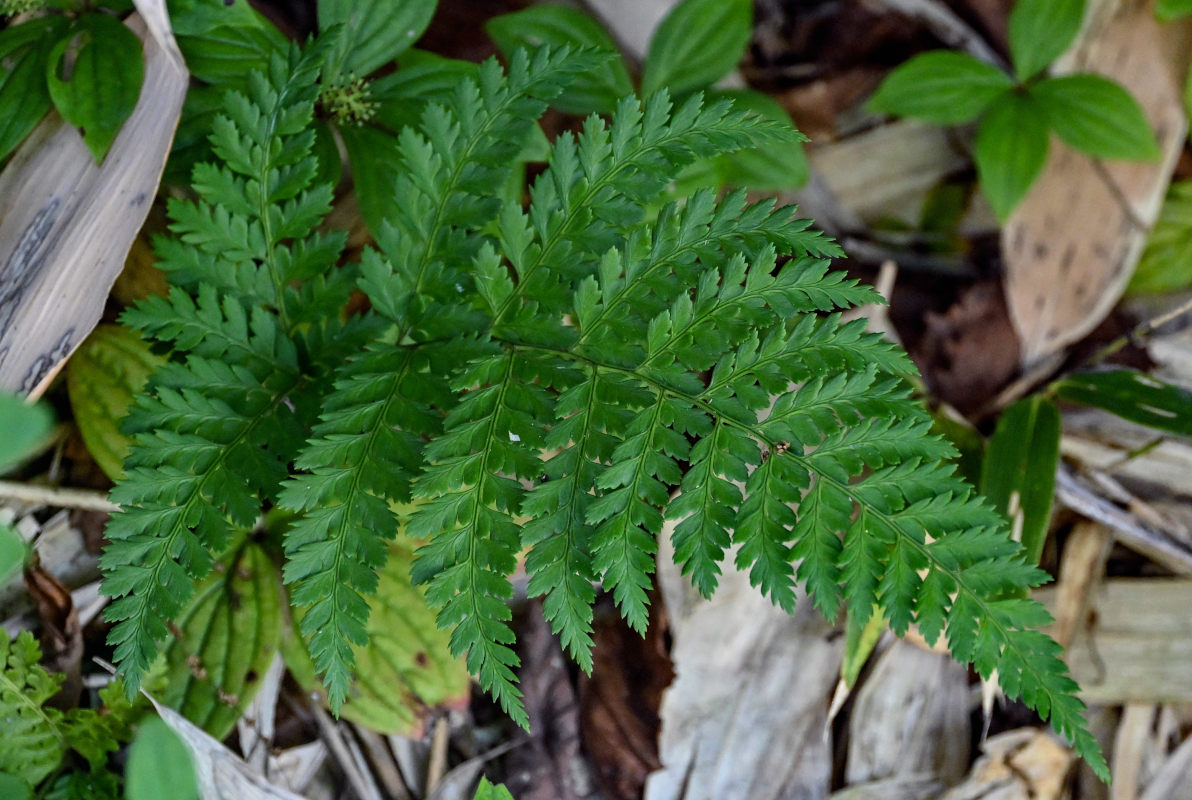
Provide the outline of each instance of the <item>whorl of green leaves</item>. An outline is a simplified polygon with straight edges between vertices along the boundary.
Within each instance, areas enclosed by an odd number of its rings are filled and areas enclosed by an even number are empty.
[[[645,629],[658,532],[672,519],[677,559],[704,595],[711,595],[729,549],[757,587],[788,610],[800,583],[829,618],[845,606],[862,623],[879,603],[900,635],[914,622],[931,642],[944,635],[953,653],[1049,718],[1100,771],[1105,768],[1054,642],[1034,629],[1049,618],[1021,592],[1047,576],[1024,561],[1001,520],[952,470],[953,448],[935,435],[901,379],[914,369],[901,350],[838,312],[880,298],[828,268],[839,249],[784,206],[703,192],[679,202],[661,202],[669,182],[690,162],[789,135],[782,127],[696,95],[675,108],[665,94],[622,101],[609,121],[591,116],[577,135],[560,134],[525,206],[502,191],[538,116],[572,77],[594,66],[592,53],[544,50],[513,56],[506,75],[492,60],[398,136],[397,213],[358,267],[335,267],[341,239],[311,233],[331,200],[327,187],[311,188],[310,121],[316,58],[293,55],[253,81],[251,97],[233,95],[213,137],[224,166],[196,170],[199,204],[174,203],[175,235],[158,248],[181,289],[129,311],[128,322],[175,347],[175,361],[155,378],[153,395],[133,415],[138,444],[116,496],[125,508],[108,529],[113,542],[105,557],[117,656],[130,678],[146,668],[171,617],[235,525],[249,525],[267,502],[299,514],[286,537],[285,579],[334,708],[348,699],[354,645],[364,644],[369,595],[397,524],[391,503],[415,501],[409,533],[428,540],[413,566],[458,653],[515,721],[527,723],[516,684],[509,579],[525,546],[531,594],[544,596],[547,617],[581,667],[591,669],[593,582],[602,581],[633,628]],[[339,316],[352,281],[369,297],[370,311],[342,324]]]

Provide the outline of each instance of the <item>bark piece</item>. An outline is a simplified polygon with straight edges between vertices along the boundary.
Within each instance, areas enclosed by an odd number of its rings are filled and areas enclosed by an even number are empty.
[[[727,559],[718,590],[711,600],[700,599],[673,563],[666,531],[659,557],[659,583],[671,615],[676,679],[662,700],[661,769],[650,776],[646,786],[645,800],[816,800],[828,797],[831,775],[831,753],[827,715],[830,697],[837,682],[843,651],[843,637],[803,598],[792,617],[769,603]]]
[[[849,721],[849,736],[845,778],[848,784],[869,782],[881,778],[921,776],[940,779],[950,784],[958,781],[968,770],[970,729],[967,669],[947,655],[930,652],[903,641],[897,641],[882,654],[872,672],[858,691]]]
[[[1187,613],[1192,604],[1192,580],[1184,578],[1120,578],[1105,581],[1090,601],[1091,629],[1078,630],[1066,657],[1074,678],[1081,686],[1080,696],[1087,702],[1111,704],[1136,703],[1192,702],[1192,672],[1187,667],[1192,661],[1192,620]],[[1035,596],[1051,609],[1056,609],[1057,591],[1054,587],[1036,591]]]

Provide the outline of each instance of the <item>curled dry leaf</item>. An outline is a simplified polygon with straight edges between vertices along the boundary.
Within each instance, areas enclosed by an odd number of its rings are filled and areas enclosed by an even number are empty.
[[[100,166],[96,165],[78,132],[52,113],[28,137],[0,176],[0,389],[38,396],[66,358],[98,322],[108,292],[149,209],[170,147],[189,78],[161,20],[155,16],[155,33],[167,41],[164,48],[154,36],[147,36],[141,18],[134,14],[127,24],[144,39],[145,77],[138,103]],[[141,5],[165,8],[161,1]]]

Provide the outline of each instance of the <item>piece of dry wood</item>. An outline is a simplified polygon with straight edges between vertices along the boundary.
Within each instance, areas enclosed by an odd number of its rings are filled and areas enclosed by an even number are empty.
[[[1181,101],[1184,66],[1184,32],[1176,26],[1159,25],[1149,4],[1122,0],[1094,14],[1078,46],[1056,67],[1063,72],[1096,72],[1122,83],[1140,103],[1157,137],[1163,158],[1157,163],[1101,162],[1073,150],[1052,136],[1050,155],[1043,173],[1004,228],[1002,238],[1007,304],[1021,341],[1024,372],[1055,360],[1066,346],[1082,338],[1099,323],[1120,298],[1159,211],[1172,169],[1188,132]]]
[[[1192,783],[1192,736],[1182,742],[1179,746],[1164,762],[1152,779],[1148,783],[1139,800],[1169,800],[1186,795]]]
[[[954,134],[943,128],[911,120],[905,120],[881,126],[841,141],[821,146],[808,152],[812,172],[820,179],[817,186],[819,193],[829,192],[834,201],[864,223],[893,218],[911,225],[918,225],[923,201],[929,190],[944,178],[969,166],[969,157]],[[808,210],[826,204],[809,197]],[[794,193],[794,199],[804,205],[801,193]]]
[[[968,778],[942,796],[941,800],[1059,800],[1063,798],[1067,775],[1074,758],[1072,752],[1051,733],[1035,729],[1025,728],[1007,732],[988,739],[983,746],[985,753],[974,765]]]
[[[949,655],[930,652],[899,640],[881,654],[873,670],[858,689],[850,717],[845,779],[850,784],[892,777],[924,776],[940,779],[950,784],[958,781],[968,771],[970,730],[967,668],[955,662]]]
[[[173,41],[162,29],[160,15],[153,12],[154,34],[149,36],[139,16],[130,16],[128,25],[142,37],[145,62],[144,81],[138,103],[115,140],[102,165],[96,165],[78,132],[53,112],[22,143],[0,178],[0,390],[17,391],[36,397],[42,393],[57,370],[98,321],[110,289],[151,206],[172,141],[189,79]],[[144,1],[147,11],[165,3]]]
[[[710,601],[701,599],[673,563],[668,531],[660,536],[659,583],[671,618],[676,679],[664,696],[661,712],[660,758],[664,767],[651,775],[646,785],[645,800],[772,800],[795,797],[824,797],[828,794],[832,760],[827,719],[829,701],[839,673],[844,641],[804,597],[792,617],[776,607],[749,584],[748,575],[733,569],[730,555],[717,591]]]
[[[631,60],[639,64],[644,60],[650,40],[662,19],[678,4],[679,0],[585,0],[585,5],[603,24]]]
[[[1089,629],[1078,630],[1066,655],[1072,674],[1081,687],[1080,696],[1087,702],[1111,704],[1134,703],[1192,702],[1192,670],[1187,669],[1192,660],[1192,619],[1187,612],[1192,606],[1192,581],[1184,578],[1118,578],[1105,581],[1091,599],[1090,610],[1093,623]],[[1051,609],[1056,607],[1057,591],[1053,586],[1035,591],[1035,596]]]
[[[1101,580],[1105,565],[1113,540],[1112,532],[1101,524],[1089,521],[1080,521],[1074,526],[1065,543],[1056,588],[1057,592],[1054,639],[1066,649],[1086,621],[1092,593]]]
[[[848,786],[830,795],[828,800],[930,800],[937,797],[946,788],[944,783],[930,777],[918,776],[893,778]]]
[[[1118,478],[1149,485],[1175,495],[1192,496],[1192,440],[1176,436],[1170,436],[1098,409],[1081,408],[1066,410],[1063,415],[1064,434],[1061,440],[1061,452],[1064,457],[1082,466],[1104,471]]]
[[[1060,464],[1056,474],[1056,498],[1073,510],[1112,529],[1118,541],[1178,574],[1192,576],[1192,546],[1173,535],[1171,531],[1156,527],[1130,510],[1122,508],[1104,496],[1101,490],[1086,477],[1074,474],[1066,465]]]
[[[1111,769],[1114,780],[1111,789],[1111,800],[1137,800],[1144,758],[1156,712],[1155,705],[1148,703],[1127,703],[1114,740]]]

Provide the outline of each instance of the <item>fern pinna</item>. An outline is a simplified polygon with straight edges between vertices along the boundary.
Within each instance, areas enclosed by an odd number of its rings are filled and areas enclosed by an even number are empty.
[[[1036,629],[1048,615],[1023,592],[1047,576],[1022,560],[1001,519],[952,471],[953,448],[935,434],[901,378],[914,370],[901,350],[838,312],[880,298],[828,267],[838,248],[785,207],[707,192],[663,203],[668,182],[692,161],[789,134],[763,120],[695,96],[675,108],[665,94],[622,101],[611,120],[589,117],[579,135],[560,134],[526,202],[501,196],[523,144],[549,100],[598,58],[590,53],[543,50],[514,57],[506,74],[491,60],[444,103],[428,103],[418,126],[397,132],[401,176],[393,188],[399,210],[358,265],[337,266],[343,236],[315,232],[332,199],[309,153],[319,54],[278,56],[245,96],[232,92],[211,139],[223,164],[195,170],[196,203],[172,202],[173,234],[157,247],[175,286],[168,297],[146,300],[125,314],[126,322],[173,347],[174,357],[131,418],[137,434],[104,559],[116,655],[132,687],[154,657],[166,627],[235,525],[250,525],[267,505],[289,509],[296,517],[285,538],[285,578],[333,708],[349,699],[354,645],[364,645],[368,597],[397,526],[392,503],[415,502],[409,533],[426,539],[413,569],[472,671],[515,720],[527,723],[516,684],[509,579],[525,547],[530,594],[543,596],[546,615],[582,668],[591,669],[593,585],[601,581],[633,628],[644,630],[658,532],[673,519],[676,557],[704,595],[712,594],[728,554],[760,590],[789,611],[799,583],[830,619],[844,607],[861,622],[879,605],[899,635],[915,623],[930,642],[945,634],[952,653],[1039,711],[1105,774],[1056,644]],[[368,295],[367,313],[341,316],[353,287]]]

